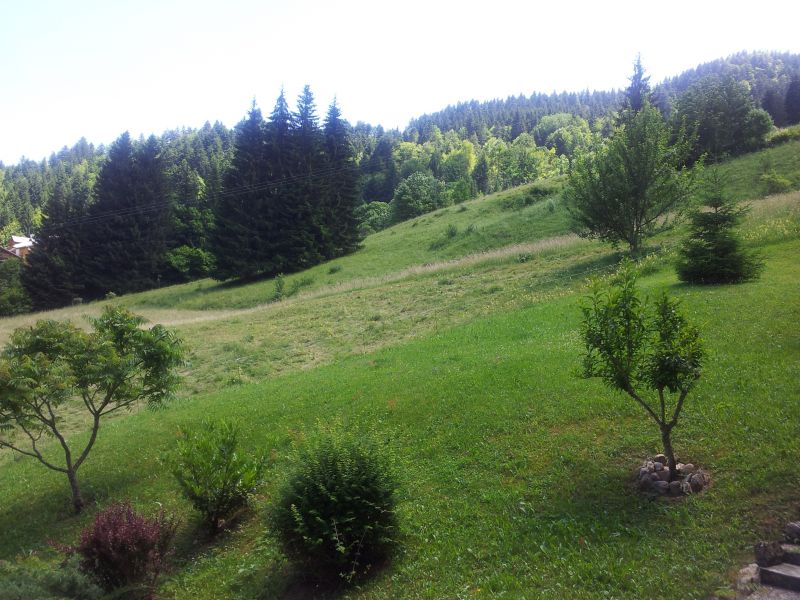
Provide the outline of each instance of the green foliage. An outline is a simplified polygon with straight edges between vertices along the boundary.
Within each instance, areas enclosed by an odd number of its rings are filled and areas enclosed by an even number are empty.
[[[566,203],[578,233],[613,243],[627,243],[632,254],[638,251],[644,238],[669,228],[674,222],[690,199],[694,189],[694,178],[699,166],[690,171],[685,167],[691,146],[686,136],[682,134],[675,136],[656,108],[646,102],[640,111],[627,115],[609,142],[592,153],[585,154],[576,160],[565,194]]]
[[[227,420],[216,421],[205,420],[198,430],[182,429],[173,461],[173,472],[184,494],[201,514],[213,533],[218,531],[223,521],[248,504],[251,496],[261,483],[265,462],[263,458],[252,458],[239,449],[239,429]]]
[[[376,201],[361,205],[356,209],[355,214],[359,222],[359,226],[363,236],[371,234],[386,228],[391,224],[392,209],[390,203]]]
[[[738,80],[731,76],[721,78],[717,76],[709,76],[695,83],[679,97],[676,106],[676,117],[678,121],[695,128],[698,136],[693,154],[694,159],[706,153],[713,159],[717,159],[727,154],[735,154],[754,150],[764,145],[767,135],[773,128],[772,119],[766,111],[757,107],[750,93],[750,87],[746,82]]]
[[[153,136],[142,142],[134,143],[126,131],[110,146],[107,160],[102,164],[93,192],[95,200],[87,209],[88,218],[81,223],[79,254],[84,298],[101,298],[109,291],[124,293],[157,287],[162,269],[164,256],[172,227],[170,216],[170,186],[163,149],[159,140]]]
[[[177,526],[163,511],[153,519],[138,514],[128,502],[113,504],[97,514],[92,525],[83,530],[77,545],[67,550],[80,556],[80,569],[94,579],[105,589],[109,591],[141,585],[139,592],[146,597],[150,598],[159,575],[165,567]]]
[[[679,278],[684,282],[704,284],[733,283],[751,280],[757,277],[761,268],[761,263],[751,252],[747,252],[741,245],[733,230],[740,221],[746,211],[737,207],[725,198],[721,181],[716,170],[709,182],[703,209],[694,212],[691,218],[691,228],[689,237],[681,247],[677,270]]]
[[[209,276],[214,268],[215,260],[213,255],[209,252],[202,249],[184,245],[169,251],[165,256],[165,260],[167,264],[176,274],[172,277],[177,281],[189,281]]]
[[[52,567],[32,557],[21,564],[16,564],[0,561],[0,600],[100,600],[104,595],[104,591],[99,587],[85,574],[79,570],[75,560],[69,560],[56,567]]]
[[[760,180],[766,187],[768,194],[784,193],[792,189],[792,181],[785,177],[779,174],[773,169],[769,169],[761,175]]]
[[[449,205],[448,197],[445,193],[445,187],[443,183],[432,176],[422,173],[414,173],[399,184],[391,204],[392,212],[392,218],[394,222],[401,222],[437,209]]]
[[[274,286],[274,290],[272,300],[276,302],[281,300],[285,297],[286,293],[286,289],[285,278],[282,274],[278,274],[275,278]]]
[[[361,576],[388,557],[397,540],[396,493],[397,483],[384,448],[372,437],[359,437],[354,433],[346,433],[337,428],[329,428],[318,433],[295,451],[293,469],[288,476],[269,515],[269,520],[285,551],[293,560],[323,575],[339,575],[348,581]]]
[[[21,281],[22,261],[14,258],[0,261],[0,317],[24,313],[30,311],[31,307],[30,299]]]
[[[642,300],[636,287],[637,275],[633,264],[626,260],[609,282],[595,279],[589,297],[582,307],[583,317],[581,331],[586,351],[583,361],[585,377],[597,377],[613,388],[625,393],[642,406],[659,427],[665,454],[668,458],[672,477],[676,475],[676,463],[671,442],[671,432],[677,423],[686,397],[700,376],[704,352],[697,328],[689,324],[680,311],[678,303],[663,293],[651,308]],[[647,398],[645,392],[656,393],[656,398]],[[678,394],[671,404],[669,396]]]
[[[790,125],[800,124],[800,74],[795,74],[790,83],[787,89],[785,97],[785,111],[787,124]]]
[[[800,124],[776,130],[768,136],[768,142],[770,146],[773,146],[796,140],[800,140]]]
[[[100,318],[93,320],[94,331],[88,334],[69,323],[48,320],[38,321],[33,327],[16,329],[0,360],[0,446],[34,458],[48,468],[66,474],[70,483],[75,511],[80,512],[84,505],[76,473],[95,443],[101,420],[110,413],[130,408],[140,401],[156,407],[170,398],[178,380],[175,369],[181,362],[181,349],[177,337],[159,324],[148,330],[141,329],[144,319],[121,308],[107,307]],[[77,408],[84,410],[91,423],[91,433],[83,448],[74,448],[61,430],[64,414]],[[64,462],[60,463],[42,454],[39,442],[48,437],[56,438],[63,452]]]

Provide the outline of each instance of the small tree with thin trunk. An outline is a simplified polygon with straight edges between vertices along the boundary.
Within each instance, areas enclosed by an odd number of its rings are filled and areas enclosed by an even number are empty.
[[[178,339],[160,324],[148,330],[140,329],[145,320],[121,308],[108,307],[93,323],[94,331],[88,334],[69,323],[47,320],[39,321],[33,327],[16,329],[0,360],[0,446],[34,458],[48,468],[66,475],[70,484],[74,509],[79,513],[85,505],[76,474],[95,444],[102,419],[113,412],[129,409],[140,401],[154,407],[169,399],[177,382],[176,367],[181,363],[181,349]],[[89,438],[81,445],[76,443],[77,435],[68,439],[64,431],[64,413],[79,408],[88,416],[90,423]],[[63,455],[63,461],[56,458],[58,452],[45,443],[54,438]]]
[[[700,376],[703,353],[702,343],[697,328],[689,324],[679,309],[678,302],[662,294],[651,308],[646,300],[642,300],[636,287],[637,274],[632,263],[626,261],[612,279],[610,285],[601,280],[595,280],[587,303],[583,307],[582,335],[586,349],[584,360],[584,373],[586,377],[599,377],[611,387],[625,393],[640,405],[659,427],[672,481],[677,475],[676,461],[672,445],[671,434],[678,421],[687,396]]]

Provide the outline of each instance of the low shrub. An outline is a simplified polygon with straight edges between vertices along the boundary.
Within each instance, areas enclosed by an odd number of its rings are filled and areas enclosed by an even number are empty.
[[[397,483],[387,455],[372,436],[359,436],[334,429],[329,429],[313,437],[303,446],[295,450],[294,466],[282,487],[268,516],[271,526],[289,557],[301,565],[311,568],[322,577],[338,576],[349,582],[366,574],[370,568],[388,558],[396,542],[397,528],[395,507]]]
[[[56,568],[46,564],[32,556],[19,565],[0,561],[0,600],[20,600],[25,599],[58,600],[99,600],[105,595],[104,591],[91,580],[89,576],[79,570],[77,562],[73,557]]]
[[[273,294],[272,301],[277,302],[281,300],[285,297],[285,279],[282,274],[278,274],[275,279],[274,291]]]
[[[263,458],[252,458],[238,451],[238,428],[226,421],[205,421],[197,431],[183,430],[173,461],[173,472],[185,496],[201,514],[213,533],[219,531],[223,521],[248,504],[250,497],[261,483],[265,462]]]
[[[792,189],[792,181],[779,174],[773,169],[772,169],[761,175],[760,180],[765,185],[768,193],[772,194],[788,192]]]
[[[82,531],[78,545],[67,550],[80,556],[79,569],[91,577],[107,591],[142,584],[144,592],[153,589],[159,575],[165,567],[176,528],[176,523],[162,512],[156,518],[148,518],[137,513],[128,502],[114,504],[97,514],[92,525]]]

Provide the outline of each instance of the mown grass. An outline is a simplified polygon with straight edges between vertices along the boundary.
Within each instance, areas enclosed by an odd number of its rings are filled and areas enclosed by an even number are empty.
[[[760,281],[737,286],[697,287],[678,285],[670,268],[662,268],[642,281],[648,291],[666,287],[680,297],[707,340],[709,358],[701,383],[691,397],[675,439],[679,455],[712,471],[715,485],[701,495],[673,502],[646,500],[632,489],[632,470],[646,454],[658,451],[658,436],[635,405],[598,384],[576,378],[580,351],[577,303],[583,288],[576,280],[562,296],[495,313],[421,339],[312,370],[277,377],[184,401],[158,413],[143,412],[109,425],[81,476],[98,502],[128,497],[147,511],[162,504],[183,518],[176,570],[162,588],[165,598],[273,598],[304,589],[264,530],[257,510],[214,548],[198,543],[197,523],[160,458],[173,446],[178,425],[198,423],[203,417],[226,416],[243,424],[246,447],[273,450],[272,475],[257,504],[269,504],[291,443],[313,427],[316,420],[366,424],[381,434],[402,465],[403,489],[400,513],[404,533],[403,550],[392,566],[346,596],[370,598],[544,597],[551,598],[702,598],[723,585],[755,539],[772,534],[783,520],[800,514],[796,492],[800,477],[795,467],[800,454],[800,354],[796,326],[800,313],[800,268],[795,260],[800,244],[797,240],[766,246],[767,269]],[[3,467],[0,556],[5,559],[34,550],[43,553],[46,538],[69,541],[88,517],[70,517],[67,484],[29,460]]]
[[[594,382],[579,379],[578,304],[587,274],[606,272],[620,257],[604,246],[565,236],[565,217],[541,202],[525,205],[517,191],[456,207],[427,223],[407,223],[369,238],[361,252],[319,269],[315,282],[284,302],[252,305],[259,294],[270,296],[272,281],[240,287],[243,309],[189,311],[168,305],[190,306],[202,296],[168,289],[122,299],[155,320],[175,324],[191,353],[183,399],[158,412],[143,411],[108,423],[80,475],[88,494],[100,505],[127,497],[146,512],[164,506],[182,519],[173,571],[159,593],[164,598],[260,598],[307,597],[315,591],[284,561],[260,517],[275,493],[291,442],[300,441],[317,420],[372,427],[382,436],[402,467],[402,551],[394,562],[361,587],[341,595],[357,598],[598,598],[704,598],[727,583],[758,538],[774,536],[785,519],[800,517],[797,463],[800,458],[800,350],[796,324],[800,315],[800,192],[755,201],[742,235],[764,255],[767,270],[759,281],[735,286],[692,287],[678,284],[670,265],[671,249],[681,230],[657,238],[643,287],[651,291],[665,287],[680,297],[705,336],[709,353],[705,372],[676,433],[677,454],[712,471],[715,484],[703,494],[674,502],[646,500],[632,489],[632,471],[641,458],[658,450],[658,436],[636,406]],[[178,428],[210,416],[234,419],[243,427],[245,448],[271,450],[271,475],[252,513],[215,545],[208,544],[188,504],[180,496],[163,458],[173,447]],[[71,516],[66,479],[25,458],[0,465],[0,559],[19,560],[32,553],[57,561],[46,541],[71,542],[92,515]],[[473,221],[486,232],[511,231],[502,244],[487,233],[483,241],[461,234]],[[96,313],[100,303],[52,313],[60,318]],[[223,288],[205,294],[223,307],[235,290]],[[0,321],[0,337],[27,318]],[[456,241],[433,251],[430,246],[443,235]],[[478,221],[467,220],[471,209],[488,211]],[[405,241],[413,259],[402,256]],[[448,237],[451,223],[460,234]]]

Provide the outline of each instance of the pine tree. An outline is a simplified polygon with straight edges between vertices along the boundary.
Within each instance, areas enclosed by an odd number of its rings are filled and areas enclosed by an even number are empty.
[[[792,79],[787,89],[784,105],[785,106],[786,122],[787,125],[792,125],[800,123],[800,75],[795,75]]]
[[[293,140],[294,156],[293,181],[286,194],[293,200],[296,218],[290,230],[293,234],[296,253],[289,270],[295,270],[318,263],[331,247],[331,234],[325,213],[323,197],[327,172],[323,170],[325,163],[323,135],[319,127],[314,97],[307,84],[298,98],[291,139]]]
[[[271,248],[269,243],[273,216],[270,209],[270,192],[266,187],[268,176],[266,148],[266,127],[260,110],[254,103],[246,118],[235,127],[234,150],[231,165],[225,177],[224,189],[214,209],[215,226],[210,239],[210,246],[217,262],[213,276],[220,280],[236,278],[249,278],[272,270]]]
[[[79,170],[77,175],[69,178],[62,166],[57,174],[53,192],[46,207],[42,226],[36,237],[36,243],[28,257],[22,272],[22,282],[36,310],[52,309],[70,304],[75,299],[83,296],[83,278],[81,254],[82,230],[91,196],[90,180]]]
[[[99,173],[95,189],[96,202],[89,209],[88,220],[82,228],[81,256],[86,270],[86,296],[92,298],[101,297],[109,292],[126,293],[152,288],[159,284],[167,240],[169,236],[171,193],[161,154],[160,142],[153,136],[134,146],[127,131],[111,145],[108,156]]]
[[[620,118],[625,119],[625,113],[629,113],[628,118],[641,111],[646,103],[651,103],[652,99],[652,94],[649,82],[650,77],[644,75],[645,71],[641,61],[641,57],[637,56],[634,66],[634,71],[630,79],[630,85],[625,91],[623,106],[623,112]]]
[[[358,172],[355,163],[354,150],[349,138],[347,124],[341,117],[341,112],[334,99],[328,110],[323,129],[325,140],[326,165],[322,201],[322,210],[328,233],[327,243],[323,250],[324,258],[332,258],[350,253],[359,247],[359,223],[355,213],[358,203]]]
[[[744,250],[733,231],[746,211],[740,208],[725,198],[722,182],[716,169],[708,181],[704,208],[695,212],[692,216],[690,236],[681,247],[677,270],[680,281],[701,284],[736,283],[757,278],[762,263],[751,253]]]

